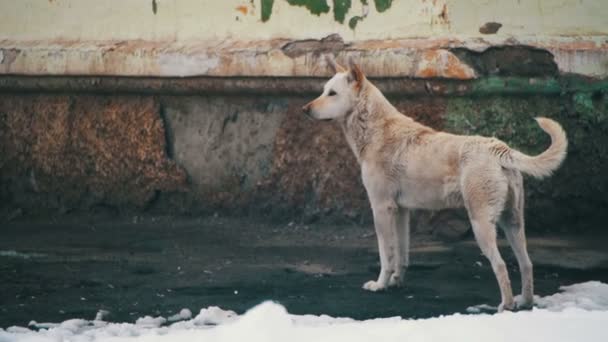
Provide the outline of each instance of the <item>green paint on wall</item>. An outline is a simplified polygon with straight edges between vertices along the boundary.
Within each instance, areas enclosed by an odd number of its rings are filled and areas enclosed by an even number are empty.
[[[361,16],[355,16],[350,19],[348,24],[350,28],[354,30],[359,21],[363,20],[364,18]]]
[[[392,4],[392,0],[374,0],[375,6],[378,12],[383,12],[389,9],[390,8]]]
[[[346,14],[347,13],[351,6],[351,0],[333,0],[333,6],[334,18],[337,22],[344,23],[345,18]]]
[[[329,12],[330,8],[326,0],[285,0],[291,5],[304,7],[308,9],[310,13],[319,16],[322,14]],[[333,0],[333,11],[334,19],[339,23],[344,24],[347,14],[352,6],[352,0]],[[264,23],[269,20],[272,14],[274,0],[261,0],[261,18]],[[389,9],[392,4],[392,0],[374,0],[376,8],[378,12],[383,12]],[[348,20],[348,26],[354,30],[358,23],[365,19],[366,15],[354,16]],[[362,5],[367,6],[369,2],[368,0],[360,0]]]
[[[298,6],[302,6],[308,9],[312,14],[319,15],[323,13],[328,13],[330,8],[329,7],[326,0],[286,0],[289,4]]]
[[[272,12],[273,4],[274,4],[274,0],[261,0],[261,13],[262,21],[265,22],[269,19]]]

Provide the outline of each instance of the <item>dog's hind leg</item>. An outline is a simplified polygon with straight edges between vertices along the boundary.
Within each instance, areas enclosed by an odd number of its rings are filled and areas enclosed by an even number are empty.
[[[482,252],[490,262],[498,283],[501,294],[501,303],[498,307],[498,311],[514,309],[514,301],[509,277],[506,265],[500,254],[497,245],[497,238],[496,223],[500,214],[503,210],[507,194],[508,186],[506,177],[497,170],[483,167],[475,170],[469,169],[468,176],[464,177],[461,184],[466,208],[469,215],[476,240]]]
[[[520,268],[522,289],[522,303],[520,303],[520,308],[531,308],[533,304],[533,267],[527,251],[527,245],[525,233],[524,216],[524,197],[523,180],[521,175],[518,171],[510,185],[510,199],[500,220],[499,225],[503,230],[517,259]]]
[[[389,286],[400,286],[403,284],[406,271],[409,265],[410,230],[410,212],[408,208],[398,208],[396,227],[396,240],[395,244],[396,250],[394,261],[395,262],[394,271],[389,280]]]
[[[496,230],[495,225],[485,220],[484,221],[472,220],[473,231],[479,246],[482,252],[489,260],[496,277],[501,293],[501,303],[498,308],[498,311],[511,310],[514,308],[514,301],[510,281],[505,263],[501,256],[497,247],[496,236]]]

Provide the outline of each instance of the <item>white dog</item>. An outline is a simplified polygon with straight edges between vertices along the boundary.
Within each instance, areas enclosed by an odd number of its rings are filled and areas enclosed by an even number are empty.
[[[564,131],[558,123],[545,117],[536,119],[541,128],[550,135],[552,142],[548,149],[539,155],[532,157],[510,148],[507,144],[497,139],[478,136],[462,136],[433,130],[398,112],[372,83],[368,81],[358,66],[350,60],[349,71],[329,60],[327,61],[336,74],[326,83],[322,95],[302,108],[305,113],[315,119],[337,121],[341,126],[348,142],[361,167],[362,179],[372,207],[380,257],[381,270],[377,280],[367,281],[362,288],[375,291],[402,284],[409,261],[409,209],[436,209],[466,207],[478,245],[491,264],[499,285],[502,300],[498,311],[513,309],[515,305],[507,269],[497,247],[496,236],[496,224],[503,229],[518,261],[522,278],[522,306],[531,307],[533,300],[533,269],[527,252],[524,225],[524,196],[522,172],[538,178],[549,176],[565,159],[567,148],[567,139]]]

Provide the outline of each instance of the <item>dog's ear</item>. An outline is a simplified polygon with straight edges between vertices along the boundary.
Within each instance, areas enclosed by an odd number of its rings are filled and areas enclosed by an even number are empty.
[[[345,68],[340,65],[335,61],[334,57],[328,56],[326,56],[326,62],[330,69],[334,74],[337,73],[345,72],[346,70]]]
[[[360,87],[365,77],[359,66],[357,65],[352,58],[349,58],[349,69],[350,69],[348,77],[349,82],[355,82],[358,87]]]

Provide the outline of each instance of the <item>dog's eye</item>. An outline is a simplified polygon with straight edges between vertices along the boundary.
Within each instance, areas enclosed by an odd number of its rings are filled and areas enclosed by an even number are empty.
[[[330,90],[328,94],[328,96],[335,96],[337,94],[334,90]]]

